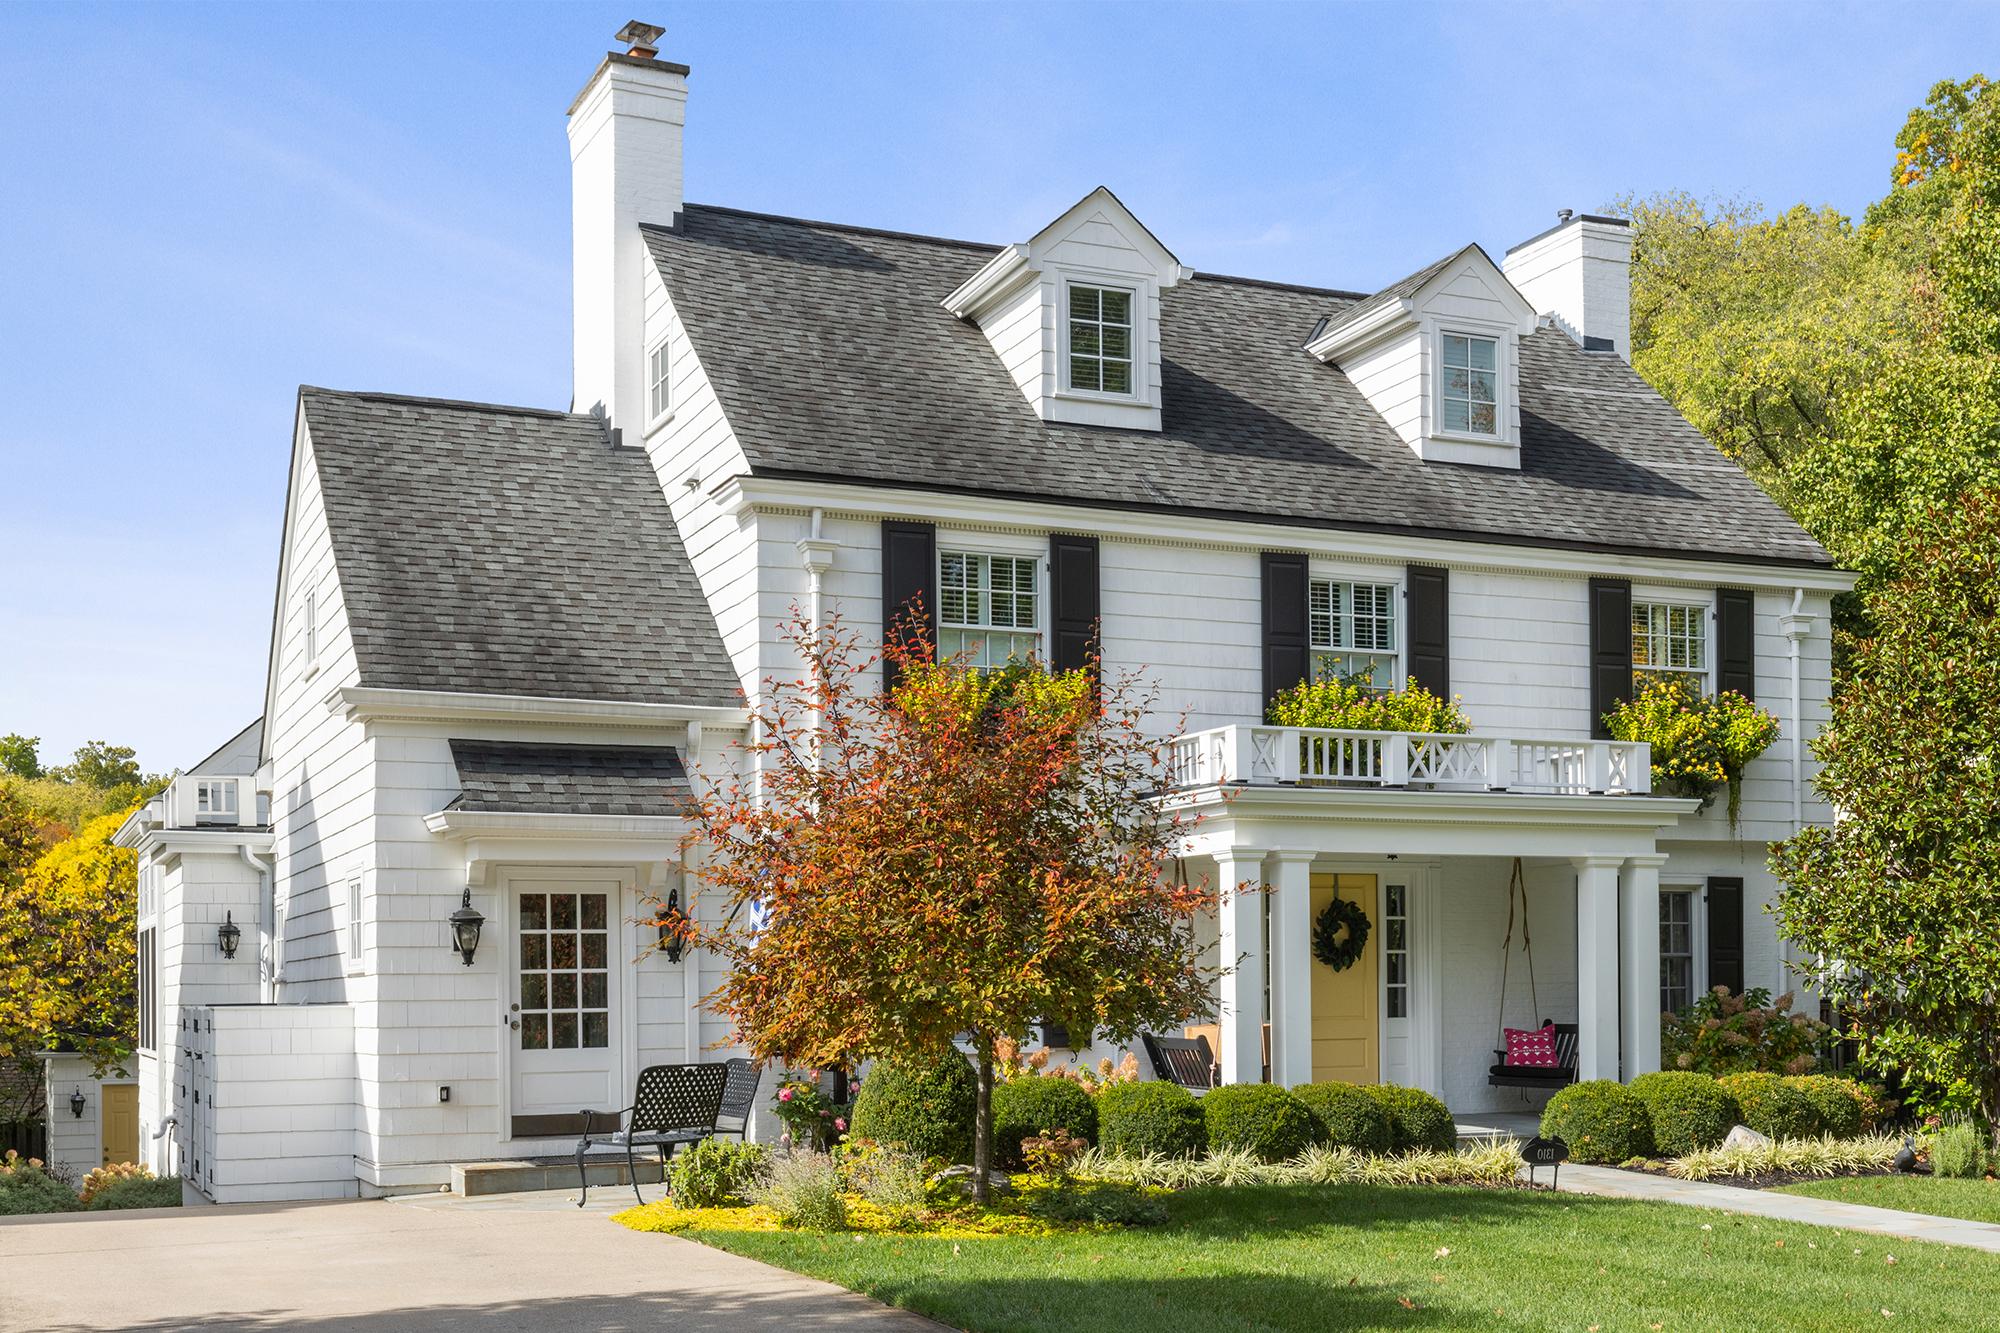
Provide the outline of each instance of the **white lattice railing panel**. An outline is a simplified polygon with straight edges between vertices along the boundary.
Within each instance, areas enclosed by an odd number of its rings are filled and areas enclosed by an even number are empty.
[[[1173,741],[1170,759],[1175,784],[1183,788],[1207,785],[1360,785],[1429,790],[1484,790],[1558,794],[1644,794],[1650,790],[1650,748],[1642,743],[1259,726],[1229,726],[1189,734]]]

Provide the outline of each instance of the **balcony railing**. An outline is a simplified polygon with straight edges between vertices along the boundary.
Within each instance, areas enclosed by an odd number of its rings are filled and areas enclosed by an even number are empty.
[[[257,792],[255,778],[248,775],[183,775],[175,778],[157,800],[162,803],[161,822],[171,828],[260,826],[268,821],[268,798]]]
[[[1650,747],[1647,743],[1303,728],[1257,725],[1234,725],[1186,734],[1172,742],[1172,777],[1177,788],[1228,784],[1355,786],[1462,791],[1501,791],[1577,795],[1591,794],[1644,795],[1650,791]]]

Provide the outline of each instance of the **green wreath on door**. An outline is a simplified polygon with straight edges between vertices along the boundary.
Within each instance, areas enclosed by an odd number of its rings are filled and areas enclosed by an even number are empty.
[[[1361,904],[1335,896],[1316,918],[1312,935],[1312,948],[1315,959],[1336,972],[1347,970],[1362,957],[1370,932],[1371,924]]]

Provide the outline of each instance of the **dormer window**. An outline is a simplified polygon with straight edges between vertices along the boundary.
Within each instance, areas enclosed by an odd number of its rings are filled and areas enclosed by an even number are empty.
[[[1128,396],[1133,392],[1133,294],[1129,290],[1072,284],[1068,292],[1068,389]]]
[[[1495,339],[1447,332],[1442,335],[1441,424],[1444,431],[1492,437],[1498,434],[1497,407],[1499,399],[1498,368],[1498,345]]]

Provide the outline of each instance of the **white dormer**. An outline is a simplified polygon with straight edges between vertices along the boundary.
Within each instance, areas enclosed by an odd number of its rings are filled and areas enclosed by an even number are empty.
[[[1106,188],[1098,187],[1028,241],[1003,249],[942,302],[950,314],[977,323],[1038,416],[1044,420],[1151,430],[1161,428],[1160,293],[1192,275]]]
[[[1323,362],[1337,365],[1421,459],[1509,468],[1520,467],[1519,340],[1535,330],[1536,312],[1479,246],[1473,244],[1339,313],[1317,332],[1305,350]]]

